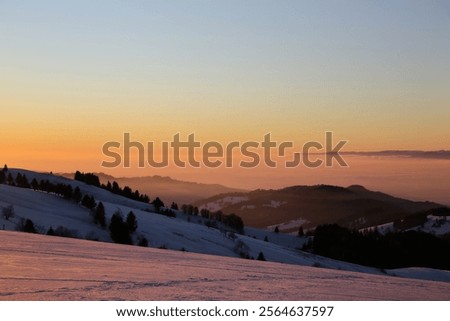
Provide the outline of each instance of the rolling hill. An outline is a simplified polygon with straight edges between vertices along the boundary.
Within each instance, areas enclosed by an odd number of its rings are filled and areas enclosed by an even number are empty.
[[[310,237],[300,237],[247,226],[242,234],[235,233],[228,227],[219,222],[213,222],[200,216],[187,215],[179,211],[174,211],[172,216],[167,216],[157,212],[153,205],[129,199],[97,187],[56,175],[11,168],[7,174],[26,176],[29,181],[33,179],[54,184],[70,185],[73,190],[79,188],[82,194],[94,197],[96,202],[104,204],[107,226],[115,212],[124,216],[133,211],[137,219],[137,230],[131,234],[132,243],[136,244],[145,237],[150,248],[164,249],[170,255],[182,257],[188,252],[225,257],[254,259],[262,254],[267,261],[288,264],[364,273],[375,276],[398,275],[438,281],[450,281],[450,272],[427,269],[413,270],[409,269],[393,270],[383,270],[335,260],[299,250],[308,241]],[[0,229],[13,231],[22,230],[26,221],[32,221],[34,230],[40,234],[47,234],[49,230],[62,231],[65,237],[90,240],[90,243],[76,243],[88,247],[102,248],[96,241],[112,243],[111,233],[108,228],[95,223],[93,212],[72,199],[66,199],[60,194],[5,184],[0,184],[0,209],[14,207],[14,215],[10,217],[0,216]],[[62,242],[69,247],[72,243],[53,236],[47,236],[41,242],[47,242],[48,251],[56,254],[60,251],[68,250],[57,246]],[[27,244],[24,249],[33,247],[35,236],[22,232],[20,242]],[[141,248],[127,246],[126,251],[140,253]],[[12,234],[2,234],[7,243]],[[232,264],[247,264],[245,260],[239,260]],[[15,271],[20,275],[22,269],[27,270],[25,265]],[[7,251],[15,252],[11,246]],[[279,203],[272,203],[273,208]]]
[[[356,185],[345,187],[322,185],[315,186],[294,186],[276,190],[258,190],[247,192],[222,194],[194,203],[200,208],[204,208],[214,211],[220,210],[226,214],[234,213],[242,217],[246,225],[263,228],[273,228],[279,226],[280,231],[295,232],[302,226],[306,228],[312,228],[320,224],[327,224],[336,223],[346,227],[357,228],[362,228],[394,221],[414,213],[443,206],[432,202],[417,202],[394,197],[380,192],[370,191],[361,186]]]
[[[137,244],[139,239],[146,238],[150,247],[223,256],[256,258],[261,251],[268,261],[284,263],[326,267],[331,268],[380,274],[378,269],[332,260],[298,250],[309,240],[288,235],[277,234],[270,231],[251,228],[246,229],[244,234],[233,233],[223,225],[212,227],[209,220],[198,216],[188,216],[179,211],[175,211],[176,217],[170,217],[156,213],[153,205],[131,200],[97,187],[63,177],[54,175],[10,168],[9,172],[14,176],[20,173],[29,179],[45,180],[61,184],[69,184],[74,188],[79,187],[83,194],[93,196],[97,202],[102,202],[105,208],[106,220],[109,223],[114,212],[120,212],[124,218],[131,211],[135,214],[138,224],[137,230],[132,235],[133,244]],[[0,184],[0,208],[14,206],[15,216],[7,220],[0,215],[0,228],[8,230],[16,230],[21,227],[26,219],[31,219],[37,232],[43,234],[47,233],[50,228],[56,229],[61,226],[69,237],[108,242],[112,242],[110,231],[94,223],[93,212],[71,200],[66,200],[62,196],[26,188],[22,188],[5,184]],[[269,242],[263,241],[267,237]]]

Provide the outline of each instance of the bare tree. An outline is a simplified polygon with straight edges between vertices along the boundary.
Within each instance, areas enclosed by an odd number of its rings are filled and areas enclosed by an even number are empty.
[[[9,219],[14,217],[15,215],[15,211],[13,205],[10,205],[2,209],[2,215],[5,219],[9,221]]]

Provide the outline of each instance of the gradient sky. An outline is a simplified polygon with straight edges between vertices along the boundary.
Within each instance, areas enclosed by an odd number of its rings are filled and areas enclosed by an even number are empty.
[[[444,0],[424,1],[91,1],[0,1],[0,160],[13,166],[71,172],[77,168],[97,171],[102,160],[101,147],[108,140],[120,140],[124,131],[130,132],[133,138],[142,142],[168,140],[178,131],[185,136],[195,131],[199,139],[223,141],[257,139],[271,131],[276,139],[301,143],[315,139],[323,140],[325,130],[333,130],[337,138],[349,140],[347,150],[415,149],[426,150],[450,149],[450,2]]]

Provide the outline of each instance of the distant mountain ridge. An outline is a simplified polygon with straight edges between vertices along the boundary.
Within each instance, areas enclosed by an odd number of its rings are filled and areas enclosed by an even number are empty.
[[[246,225],[258,227],[266,227],[273,228],[278,225],[281,231],[294,232],[300,227],[312,228],[320,224],[336,223],[348,227],[357,229],[385,223],[400,219],[417,212],[429,210],[443,205],[431,202],[417,202],[395,197],[381,192],[371,191],[359,185],[354,185],[347,187],[324,185],[315,185],[313,186],[293,186],[275,190],[257,190],[245,193],[231,193],[218,195],[195,203],[199,208],[206,208],[213,211],[220,210],[225,213],[235,213],[243,218]]]
[[[179,204],[191,204],[214,212],[219,210],[226,214],[235,213],[243,219],[246,226],[274,229],[277,225],[281,231],[296,233],[300,226],[309,229],[321,224],[336,223],[346,227],[360,229],[389,223],[409,216],[416,213],[444,206],[433,202],[419,202],[396,197],[377,191],[371,191],[360,185],[353,185],[346,187],[327,185],[319,185],[305,186],[299,185],[286,187],[276,190],[268,190],[260,189],[252,191],[245,191],[216,184],[204,184],[192,182],[181,181],[167,177],[158,176],[136,177],[116,177],[102,173],[93,173],[99,176],[101,183],[116,181],[122,186],[128,186],[148,195],[153,199],[158,195],[168,207],[174,201]],[[73,178],[73,174],[61,174],[69,178]]]
[[[102,184],[109,182],[117,181],[121,187],[128,186],[133,189],[137,189],[141,193],[149,195],[151,199],[158,197],[167,205],[169,205],[173,202],[175,202],[179,205],[188,204],[223,193],[245,192],[245,190],[225,186],[218,184],[207,184],[192,182],[177,180],[167,176],[159,176],[159,175],[140,177],[115,177],[101,172],[99,173],[93,173],[99,177]],[[59,175],[72,179],[74,177],[74,173],[63,173]]]

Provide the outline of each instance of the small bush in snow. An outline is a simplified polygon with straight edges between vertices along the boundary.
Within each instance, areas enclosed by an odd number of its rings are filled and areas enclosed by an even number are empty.
[[[76,230],[72,230],[67,228],[63,226],[58,226],[54,231],[54,235],[57,236],[73,238],[79,238],[78,232]]]
[[[14,217],[15,215],[15,211],[13,206],[11,205],[8,206],[2,209],[2,215],[5,219],[9,221],[9,219]]]
[[[203,224],[208,227],[217,229],[218,227],[218,225],[216,221],[212,221],[208,220]]]
[[[243,241],[238,239],[236,242],[234,249],[233,249],[235,253],[239,255],[241,258],[245,258],[249,259],[250,257],[249,253],[249,249],[248,245],[243,242]]]
[[[137,245],[143,247],[148,247],[149,245],[149,243],[147,239],[143,236],[139,236],[137,241]]]
[[[257,260],[262,261],[266,261],[265,257],[264,256],[263,252],[259,252],[257,259]]]
[[[31,233],[37,233],[37,231],[32,220],[30,219],[26,219],[22,218],[17,224],[16,226],[16,230],[19,231]]]

